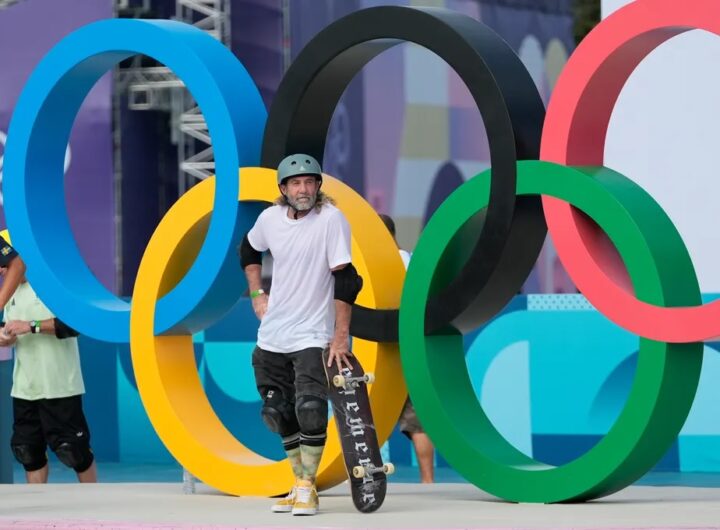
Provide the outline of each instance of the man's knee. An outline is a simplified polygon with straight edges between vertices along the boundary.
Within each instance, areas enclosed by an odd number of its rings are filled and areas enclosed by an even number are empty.
[[[43,468],[47,463],[47,458],[44,446],[40,446],[25,444],[11,444],[12,451],[17,461],[24,466],[25,471],[29,472],[36,471]]]
[[[82,444],[63,442],[58,445],[54,450],[55,454],[62,463],[71,468],[77,473],[81,473],[90,468],[94,460],[94,456],[87,444]]]
[[[317,435],[326,432],[328,421],[328,409],[327,400],[311,395],[303,395],[297,398],[296,407],[296,413],[301,433],[309,435]]]
[[[266,392],[261,413],[263,421],[269,430],[282,436],[288,436],[297,433],[300,429],[293,404],[284,397],[281,391],[271,388]]]

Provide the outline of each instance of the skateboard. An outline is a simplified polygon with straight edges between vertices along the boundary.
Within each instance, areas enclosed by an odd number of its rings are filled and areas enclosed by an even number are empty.
[[[365,373],[357,358],[351,357],[352,370],[344,366],[339,371],[337,365],[327,366],[329,351],[326,347],[323,353],[323,363],[329,385],[329,396],[341,443],[344,460],[350,483],[352,500],[357,510],[364,513],[373,512],[380,508],[385,499],[388,475],[394,473],[394,467],[391,463],[383,464],[369,401],[367,385],[374,383],[374,373]]]

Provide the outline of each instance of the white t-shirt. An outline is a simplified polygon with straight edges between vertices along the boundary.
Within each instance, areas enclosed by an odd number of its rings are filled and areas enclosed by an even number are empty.
[[[401,249],[399,249],[399,253],[403,262],[406,271],[408,268],[411,257],[411,253],[405,250]]]
[[[261,252],[269,250],[273,257],[273,276],[267,311],[262,320],[258,334],[258,347],[272,352],[287,353],[311,347],[324,348],[331,342],[335,327],[334,282],[330,269],[351,262],[351,238],[349,225],[343,214],[334,206],[325,203],[319,211],[315,209],[297,221],[287,216],[288,207],[275,205],[263,211],[248,234],[248,239],[253,248]]]

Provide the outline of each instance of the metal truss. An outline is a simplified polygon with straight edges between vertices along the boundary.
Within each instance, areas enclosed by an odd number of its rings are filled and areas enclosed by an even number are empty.
[[[228,43],[230,34],[229,6],[230,2],[227,0],[177,0],[176,7],[176,15],[177,19],[190,23],[208,33],[221,42]]]
[[[178,192],[182,193],[194,184],[197,179],[204,179],[214,174],[215,166],[210,137],[206,122],[199,108],[181,80],[165,66],[145,66],[146,58],[134,57],[129,68],[122,69],[119,77],[120,85],[128,88],[128,107],[133,110],[158,110],[170,113],[172,135],[171,140],[178,148]],[[176,0],[176,19],[193,25],[226,44],[230,43],[230,0]],[[152,0],[115,0],[118,13],[128,16],[141,16],[152,9]]]
[[[215,165],[208,128],[201,111],[188,92],[184,90],[182,95],[175,100],[173,111],[173,123],[177,123],[180,133],[178,140],[179,173],[178,190],[181,194],[195,182],[189,181],[185,175],[202,180],[214,174]],[[176,0],[176,17],[199,28],[227,45],[230,41],[230,0]]]
[[[17,3],[22,0],[0,0],[0,9],[1,9],[12,6],[12,5]]]

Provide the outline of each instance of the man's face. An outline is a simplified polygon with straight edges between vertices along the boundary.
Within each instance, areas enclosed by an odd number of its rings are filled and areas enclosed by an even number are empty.
[[[281,191],[286,197],[290,205],[296,210],[301,212],[312,209],[315,205],[320,185],[319,180],[314,176],[298,176],[289,178],[285,183],[280,186]]]

